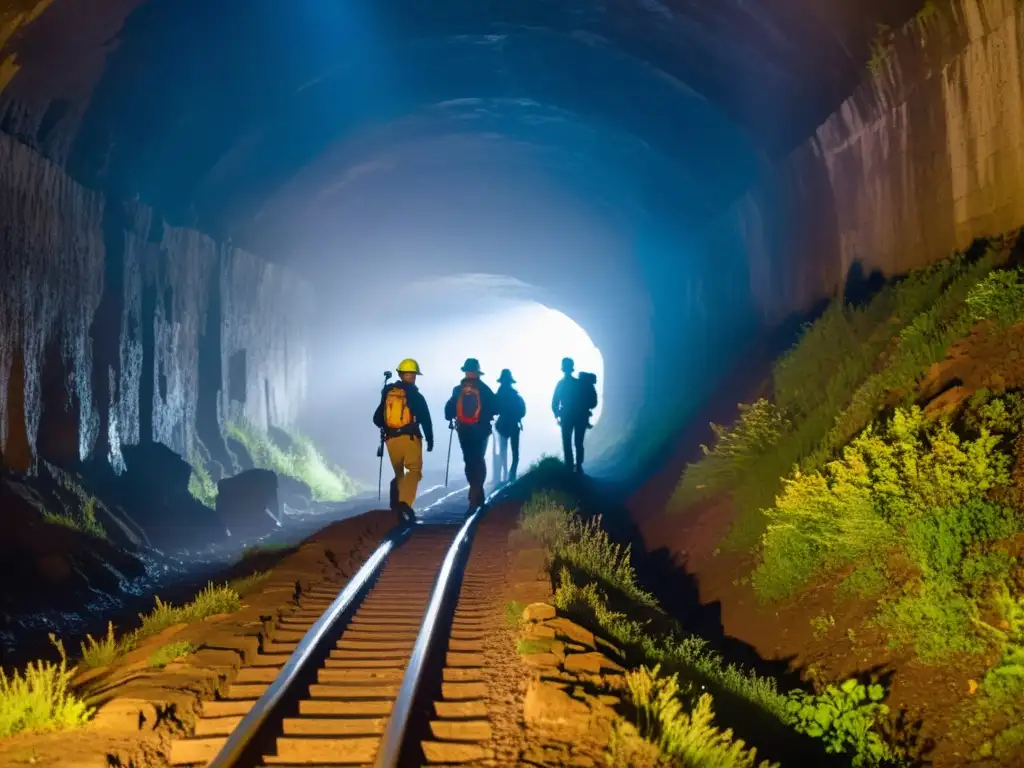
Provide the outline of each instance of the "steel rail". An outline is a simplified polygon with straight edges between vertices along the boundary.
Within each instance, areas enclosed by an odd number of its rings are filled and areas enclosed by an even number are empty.
[[[419,688],[427,655],[434,640],[434,635],[442,605],[453,585],[457,559],[469,550],[462,546],[470,541],[472,532],[490,501],[500,491],[496,491],[468,517],[450,546],[440,569],[408,664],[377,752],[374,768],[396,768],[405,739],[412,707]]]
[[[382,567],[388,554],[409,534],[410,528],[394,529],[344,587],[336,598],[304,636],[274,681],[232,732],[227,741],[212,761],[207,764],[208,768],[235,768],[239,761],[275,708],[290,690],[297,677],[307,665],[313,652],[318,648],[343,614]]]

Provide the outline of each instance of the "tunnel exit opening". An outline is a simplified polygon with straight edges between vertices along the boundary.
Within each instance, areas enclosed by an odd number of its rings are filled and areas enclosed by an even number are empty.
[[[330,391],[312,391],[302,422],[303,430],[327,451],[331,458],[367,487],[376,486],[379,467],[374,454],[378,436],[369,418],[380,397],[383,371],[394,372],[399,361],[410,356],[418,361],[423,374],[416,382],[429,404],[435,432],[435,451],[424,455],[425,483],[444,478],[449,436],[443,408],[462,376],[461,367],[470,356],[480,361],[484,382],[497,392],[500,373],[509,368],[527,409],[520,438],[520,474],[544,455],[562,456],[561,432],[552,412],[552,396],[560,378],[562,357],[573,358],[576,371],[595,374],[598,402],[590,423],[597,426],[603,410],[604,357],[585,329],[531,286],[501,275],[455,275],[411,283],[372,313],[361,307],[358,317],[342,320],[348,332],[324,341],[331,354],[322,356],[333,369],[319,372],[313,382],[330,382]],[[451,477],[454,483],[462,480],[462,457],[456,440],[452,448]],[[489,479],[494,477],[495,439],[487,450]],[[392,470],[384,466],[385,481]]]

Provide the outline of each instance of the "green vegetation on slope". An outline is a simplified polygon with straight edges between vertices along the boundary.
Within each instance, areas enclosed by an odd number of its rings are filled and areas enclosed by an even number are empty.
[[[77,516],[66,512],[55,513],[48,511],[44,511],[43,516],[44,521],[50,524],[63,526],[103,540],[108,538],[106,531],[96,516],[96,510],[97,500],[92,497],[86,497]]]
[[[772,506],[785,478],[797,468],[804,473],[819,470],[890,405],[912,405],[916,380],[930,365],[943,359],[950,345],[967,334],[984,311],[1003,320],[1008,316],[1004,294],[1022,281],[1016,271],[1003,278],[992,272],[1008,257],[1006,251],[992,247],[976,261],[961,255],[916,272],[886,287],[862,308],[836,302],[814,323],[807,327],[798,343],[775,364],[773,371],[773,397],[742,407],[738,419],[728,428],[712,424],[716,438],[713,446],[703,446],[705,457],[686,468],[670,504],[679,509],[697,500],[728,492],[736,504],[740,516],[725,545],[741,550],[756,545],[767,521],[761,511]]]
[[[1024,743],[1016,726],[1024,712],[1024,428],[1024,384],[1020,325],[1024,320],[1024,268],[1004,267],[1010,250],[1004,243],[990,247],[978,260],[959,256],[892,283],[861,308],[835,303],[774,366],[774,395],[743,407],[731,428],[715,426],[716,442],[682,476],[674,501],[680,508],[702,497],[729,494],[738,516],[725,546],[756,549],[760,559],[750,581],[763,602],[793,598],[814,585],[834,585],[834,602],[864,601],[868,624],[880,628],[892,648],[908,648],[924,664],[951,664],[963,659],[977,669],[997,660],[962,705],[970,730],[986,740],[975,757],[1019,755]],[[978,371],[967,387],[955,371]],[[817,620],[824,625],[832,619],[826,610]]]
[[[286,448],[278,445],[267,435],[249,423],[242,421],[229,421],[225,425],[227,435],[244,446],[256,466],[302,481],[312,490],[313,498],[318,501],[343,501],[358,492],[356,485],[341,469],[330,464],[307,437],[295,434],[288,435],[292,445]]]
[[[687,634],[661,610],[655,600],[636,583],[629,548],[612,543],[597,518],[587,521],[557,502],[553,494],[538,491],[523,508],[519,525],[551,552],[556,579],[555,606],[617,642],[632,657],[653,670],[635,671],[630,679],[634,703],[638,713],[638,731],[618,733],[612,755],[623,762],[637,750],[636,734],[656,745],[665,761],[683,759],[694,765],[755,766],[755,754],[728,732],[712,727],[714,700],[756,712],[776,723],[778,729],[791,729],[824,740],[828,751],[849,754],[857,766],[881,765],[896,758],[894,751],[878,737],[877,727],[887,712],[879,704],[878,688],[865,689],[854,682],[819,696],[796,691],[787,695],[779,692],[775,681],[727,663],[700,638]],[[734,716],[739,728],[743,718]]]

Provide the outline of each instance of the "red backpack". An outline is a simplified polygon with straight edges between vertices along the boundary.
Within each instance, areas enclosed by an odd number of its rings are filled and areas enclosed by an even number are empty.
[[[482,403],[479,390],[475,382],[468,379],[463,382],[456,403],[456,417],[459,424],[464,425],[474,425],[479,423],[482,407]]]

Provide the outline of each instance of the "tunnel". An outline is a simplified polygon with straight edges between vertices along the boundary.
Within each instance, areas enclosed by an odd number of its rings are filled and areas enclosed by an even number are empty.
[[[0,646],[19,661],[20,634],[45,639],[47,626],[83,633],[116,607],[134,616],[153,591],[207,577],[222,558],[296,528],[290,546],[342,503],[368,509],[386,496],[392,472],[373,413],[403,358],[415,359],[435,431],[420,490],[463,481],[462,455],[443,414],[468,358],[476,358],[490,387],[507,368],[528,408],[522,423],[522,473],[564,449],[551,401],[563,356],[597,377],[598,402],[586,431],[586,475],[609,530],[642,559],[647,586],[676,594],[675,615],[707,608],[685,602],[693,583],[671,588],[666,575],[729,525],[709,501],[678,515],[670,511],[683,471],[709,452],[741,404],[779,399],[776,361],[836,306],[857,308],[957,253],[975,264],[1024,223],[1024,86],[1024,6],[1013,0],[754,0],[378,1],[274,0],[7,0],[0,9],[0,491],[0,571],[13,580],[28,570],[37,576],[5,604]],[[64,521],[60,539],[40,535],[39,521]],[[490,479],[496,472],[497,437],[485,455]],[[82,546],[82,526],[103,542]]]

